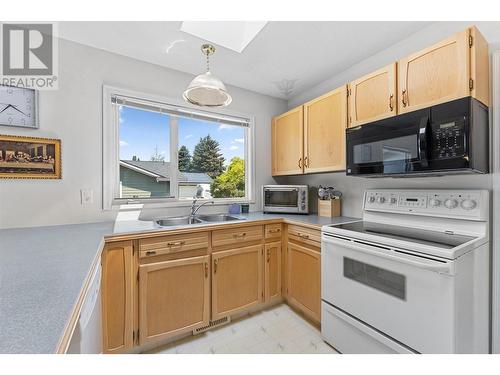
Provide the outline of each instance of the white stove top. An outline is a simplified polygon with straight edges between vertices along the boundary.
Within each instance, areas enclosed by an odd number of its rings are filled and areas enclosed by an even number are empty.
[[[322,227],[323,233],[328,233],[358,241],[366,241],[377,245],[400,249],[404,249],[447,259],[455,259],[487,241],[488,237],[488,223],[489,211],[488,190],[395,190],[384,189],[365,191],[363,209],[363,220],[352,223]]]

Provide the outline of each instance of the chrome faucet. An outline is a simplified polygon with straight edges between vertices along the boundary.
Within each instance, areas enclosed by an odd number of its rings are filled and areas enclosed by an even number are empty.
[[[198,199],[193,198],[191,209],[190,217],[194,217],[194,216],[202,206],[203,206],[210,203],[210,204],[214,204],[214,201],[206,201],[196,206],[197,200]]]

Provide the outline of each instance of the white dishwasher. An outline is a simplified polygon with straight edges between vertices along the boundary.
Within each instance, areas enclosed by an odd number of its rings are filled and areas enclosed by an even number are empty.
[[[68,354],[97,354],[102,353],[101,324],[101,267],[100,262],[92,276],[88,291],[82,306],[78,320],[67,351]]]

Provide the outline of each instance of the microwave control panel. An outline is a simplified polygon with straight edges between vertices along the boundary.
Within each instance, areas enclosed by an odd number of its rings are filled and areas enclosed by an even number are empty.
[[[465,138],[464,127],[465,119],[463,119],[446,122],[436,123],[432,124],[432,159],[444,159],[464,156],[466,151],[465,146]]]
[[[369,190],[365,192],[364,203],[364,210],[369,211],[376,211],[400,213],[411,213],[432,216],[475,217],[479,218],[483,216],[488,207],[485,201],[488,192],[479,190],[436,190],[432,191],[416,190],[400,191],[385,189],[379,190]]]

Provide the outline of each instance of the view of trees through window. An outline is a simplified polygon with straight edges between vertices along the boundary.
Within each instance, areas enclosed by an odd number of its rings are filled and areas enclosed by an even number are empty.
[[[245,179],[246,169],[245,165],[246,127],[231,125],[156,112],[133,107],[121,106],[119,110],[119,129],[120,187],[119,198],[127,198],[134,199],[171,197],[177,189],[179,199],[202,198],[241,198],[246,196]],[[178,137],[177,141],[178,163],[177,186],[172,186],[172,167],[170,162],[173,158],[170,148],[171,131],[174,126],[177,127]]]
[[[204,174],[210,178],[210,182],[205,184],[199,184],[196,191],[191,195],[187,191],[182,195],[182,181],[179,182],[180,197],[190,197],[194,195],[206,198],[226,198],[245,197],[245,128],[212,122],[183,118],[178,118],[179,139],[178,160],[179,176]]]

